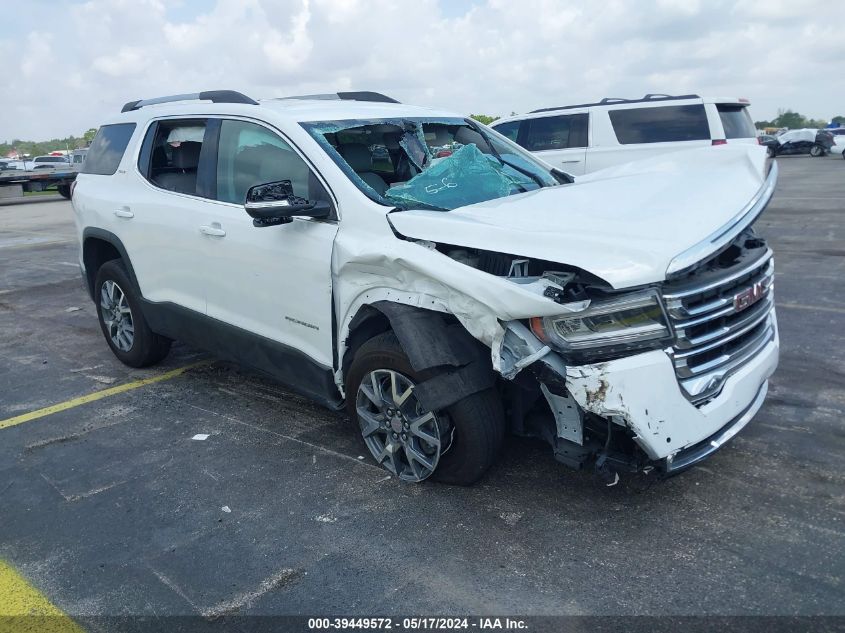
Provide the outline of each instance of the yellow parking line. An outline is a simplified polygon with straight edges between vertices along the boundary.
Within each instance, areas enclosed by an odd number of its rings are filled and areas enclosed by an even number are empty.
[[[829,312],[841,314],[845,314],[845,308],[833,306],[822,306],[808,305],[789,303],[776,303],[777,308],[797,309],[821,312]]]
[[[29,583],[12,568],[0,559],[0,633],[84,633],[83,629],[68,616],[54,605],[40,592]]]
[[[190,369],[207,364],[210,361],[202,361],[147,378],[109,388],[17,416],[0,421],[0,430],[69,409],[114,395],[132,390],[151,384],[171,379],[184,373]]]

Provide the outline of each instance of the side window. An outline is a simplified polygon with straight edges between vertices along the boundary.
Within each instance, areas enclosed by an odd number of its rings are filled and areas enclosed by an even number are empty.
[[[519,131],[520,121],[511,121],[493,127],[494,130],[506,137],[512,141],[517,142],[518,133]]]
[[[141,171],[150,182],[160,188],[180,193],[197,195],[197,182],[200,159],[207,124],[206,120],[160,120],[151,126],[144,141],[139,159],[139,167]],[[90,159],[90,156],[85,159],[86,166]]]
[[[113,175],[116,171],[136,127],[135,123],[105,125],[100,127],[87,153],[87,159],[84,163],[81,173],[103,175]]]
[[[582,114],[562,115],[529,119],[525,121],[528,127],[525,137],[525,148],[531,151],[538,151],[587,147],[587,130],[588,114]]]
[[[646,108],[618,109],[609,111],[609,116],[617,138],[620,144],[632,144],[703,140],[710,140],[710,131],[704,105],[686,105],[684,106],[665,106]]]
[[[309,199],[329,199],[319,182],[313,175],[308,165],[280,136],[260,125],[244,121],[224,120],[221,125],[217,165],[217,200],[240,204],[244,203],[247,190],[255,185],[290,179],[295,196]]]

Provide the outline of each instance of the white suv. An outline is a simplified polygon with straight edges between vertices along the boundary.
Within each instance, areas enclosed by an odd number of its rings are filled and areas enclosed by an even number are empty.
[[[603,177],[576,184],[487,127],[450,112],[400,104],[374,92],[256,101],[230,90],[134,102],[97,131],[72,196],[81,247],[80,261],[107,343],[118,358],[131,366],[151,365],[164,357],[175,338],[268,373],[299,392],[338,410],[345,406],[376,461],[403,480],[437,479],[463,484],[475,482],[494,461],[507,431],[548,441],[557,459],[575,468],[592,467],[613,483],[621,470],[677,472],[709,455],[740,430],[760,408],[779,355],[772,286],[772,253],[750,227],[773,195],[777,171],[760,146],[706,148],[603,172]]]
[[[756,129],[747,111],[749,103],[747,99],[705,99],[695,95],[676,96],[648,94],[641,99],[606,98],[597,103],[574,105],[536,110],[527,114],[503,118],[491,124],[493,128],[557,168],[576,176],[623,163],[690,148],[731,143],[757,144]]]

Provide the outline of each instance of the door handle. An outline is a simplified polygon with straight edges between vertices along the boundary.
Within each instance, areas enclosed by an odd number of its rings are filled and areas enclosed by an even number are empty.
[[[134,213],[129,209],[124,207],[114,211],[114,214],[116,217],[130,219],[134,217]]]
[[[226,235],[226,231],[222,229],[221,225],[218,223],[214,223],[211,225],[203,225],[199,227],[200,232],[206,235],[217,237],[222,237]]]
[[[575,159],[573,160],[567,160],[561,161],[562,164],[579,163],[581,162],[581,159]]]

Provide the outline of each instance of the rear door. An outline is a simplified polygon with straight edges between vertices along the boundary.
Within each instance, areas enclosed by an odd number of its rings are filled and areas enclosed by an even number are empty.
[[[209,170],[213,163],[211,149],[205,141],[208,119],[178,117],[153,121],[146,131],[139,154],[138,165],[139,178],[135,177],[132,192],[124,192],[123,202],[114,207],[115,222],[122,226],[118,234],[129,252],[142,294],[147,300],[178,305],[200,314],[206,313],[205,285],[207,276],[202,261],[202,211],[208,204],[207,195]],[[84,163],[88,167],[90,156]]]
[[[588,141],[588,131],[589,115],[586,110],[567,110],[565,114],[557,114],[526,119],[522,121],[518,133],[517,142],[523,147],[554,167],[573,175],[583,175],[586,169],[586,156]]]

